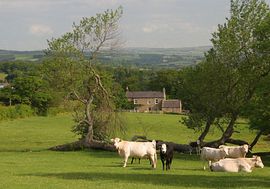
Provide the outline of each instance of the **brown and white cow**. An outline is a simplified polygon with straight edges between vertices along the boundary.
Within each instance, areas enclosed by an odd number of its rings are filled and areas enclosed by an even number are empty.
[[[124,163],[123,167],[126,167],[128,158],[130,157],[143,158],[145,157],[149,159],[153,168],[156,168],[157,159],[156,148],[156,141],[154,140],[151,142],[139,142],[125,141],[118,138],[113,138],[115,139],[111,139],[111,140],[118,151],[119,155],[122,157],[124,157]]]

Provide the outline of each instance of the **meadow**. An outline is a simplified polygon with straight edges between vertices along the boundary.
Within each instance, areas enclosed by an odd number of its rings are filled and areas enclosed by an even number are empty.
[[[127,168],[122,168],[122,159],[119,158],[116,152],[108,152],[96,150],[89,150],[70,152],[57,152],[46,150],[52,146],[74,141],[78,138],[70,131],[73,124],[71,115],[60,115],[53,117],[34,117],[10,121],[0,122],[0,137],[1,141],[0,146],[0,189],[27,189],[31,188],[35,189],[86,188],[138,188],[142,189],[147,188],[243,188],[269,188],[270,184],[270,157],[262,157],[265,167],[262,169],[256,169],[251,173],[215,173],[202,170],[202,165],[197,155],[191,155],[176,153],[172,165],[172,170],[166,172],[162,171],[160,159],[156,170],[151,170],[148,160],[142,160],[140,165],[136,161],[133,165],[128,164]],[[156,138],[181,143],[186,143],[195,139],[198,134],[182,125],[179,121],[182,118],[178,115],[148,114],[141,114],[125,113],[125,123],[127,130],[125,134],[116,134],[122,138],[129,139],[134,135],[144,135],[152,139]],[[237,137],[249,140],[253,138],[255,134],[246,129],[244,123],[239,122],[237,128],[239,132]],[[262,139],[254,149],[256,151],[269,151],[269,144]],[[212,130],[208,138],[210,140],[216,137],[217,133]]]

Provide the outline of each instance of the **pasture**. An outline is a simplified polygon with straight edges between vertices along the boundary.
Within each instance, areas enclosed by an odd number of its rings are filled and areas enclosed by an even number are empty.
[[[141,160],[141,164],[135,163],[122,169],[122,159],[119,158],[116,152],[109,152],[89,150],[74,152],[56,152],[48,151],[47,148],[56,145],[74,141],[77,137],[70,131],[73,123],[71,115],[60,115],[53,117],[35,117],[3,122],[0,123],[0,166],[1,170],[0,179],[0,188],[7,189],[27,189],[31,188],[40,189],[49,189],[68,188],[72,189],[81,188],[143,188],[225,188],[269,188],[270,184],[270,157],[262,157],[266,168],[260,169],[256,169],[251,173],[215,173],[202,170],[202,164],[196,155],[192,155],[176,154],[172,164],[172,170],[167,172],[162,171],[160,159],[156,170],[151,170],[148,160]],[[148,138],[155,138],[173,141],[180,143],[186,143],[196,138],[197,134],[183,126],[179,122],[180,117],[176,115],[139,114],[125,113],[127,130],[126,134],[120,137],[129,139],[134,135],[147,135]],[[237,126],[239,138],[246,137],[252,139],[256,133],[251,133],[243,127],[244,123],[241,123]],[[269,144],[265,141],[261,140],[254,151],[269,151]],[[208,138],[210,139],[215,137],[212,131]]]

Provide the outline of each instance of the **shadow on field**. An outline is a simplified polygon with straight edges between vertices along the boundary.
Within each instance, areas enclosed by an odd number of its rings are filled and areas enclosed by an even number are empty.
[[[108,180],[127,183],[142,184],[164,185],[171,186],[192,187],[215,188],[229,188],[238,187],[242,188],[246,186],[250,188],[266,188],[270,186],[270,182],[269,177],[264,177],[254,176],[246,174],[236,175],[216,174],[214,173],[210,175],[183,175],[161,174],[150,174],[124,173],[114,173],[86,172],[70,172],[68,173],[46,173],[32,174],[29,176],[37,176],[49,178],[53,177],[62,179],[71,180],[79,180],[100,181],[104,181]]]

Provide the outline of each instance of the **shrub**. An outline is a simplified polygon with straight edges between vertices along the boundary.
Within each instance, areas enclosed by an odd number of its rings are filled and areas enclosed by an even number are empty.
[[[4,106],[0,105],[0,121],[3,120],[12,120],[18,118],[23,118],[33,116],[35,114],[33,110],[30,106],[21,104],[22,105],[10,106]]]

